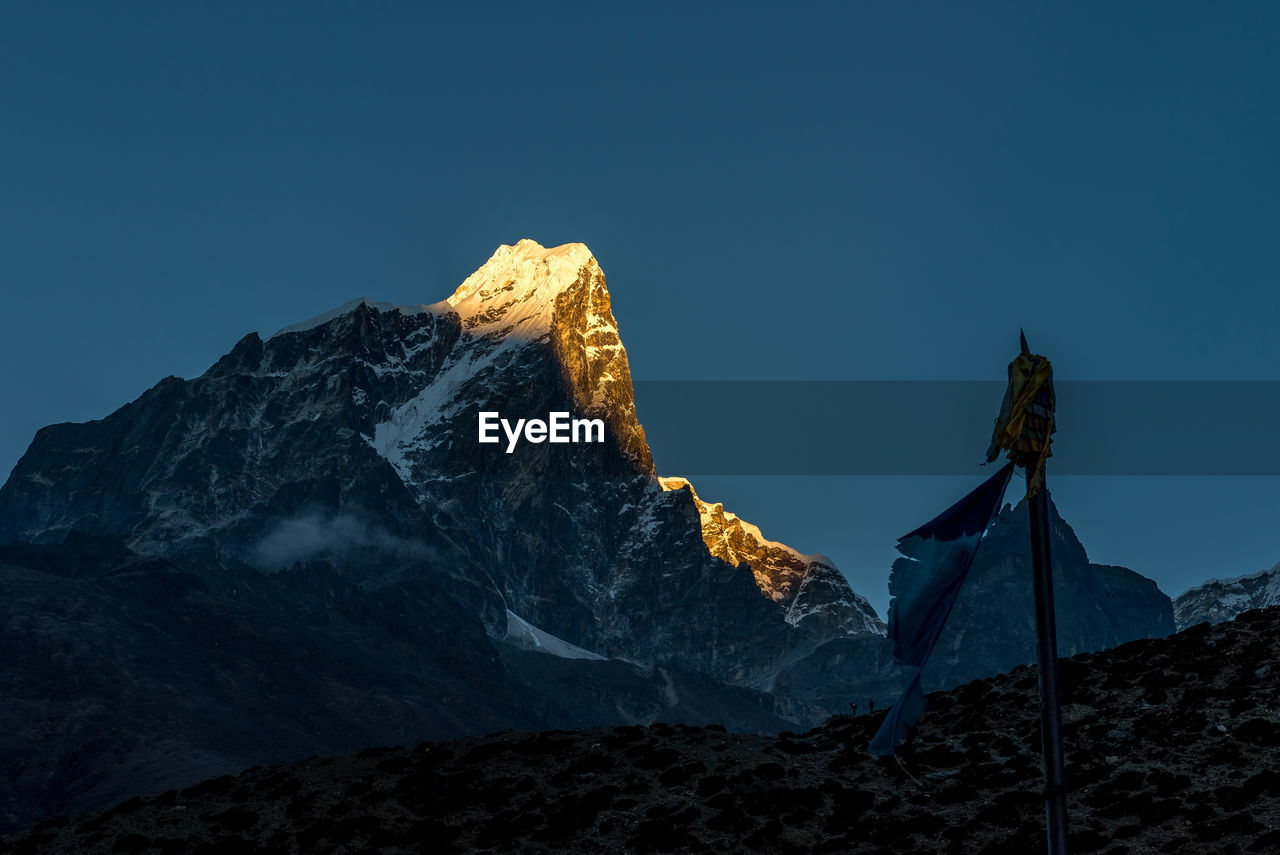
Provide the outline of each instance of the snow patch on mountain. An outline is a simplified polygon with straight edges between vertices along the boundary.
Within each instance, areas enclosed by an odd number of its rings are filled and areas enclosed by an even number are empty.
[[[525,649],[569,659],[605,660],[606,657],[572,644],[529,623],[512,611],[507,610],[507,633],[504,640],[513,645]]]
[[[369,441],[376,452],[390,462],[405,483],[413,483],[412,458],[414,454],[428,451],[449,439],[448,432],[431,432],[429,428],[449,421],[473,402],[459,392],[461,386],[492,367],[496,354],[470,352],[449,364],[417,395],[392,411],[389,419],[376,425],[374,435]]]

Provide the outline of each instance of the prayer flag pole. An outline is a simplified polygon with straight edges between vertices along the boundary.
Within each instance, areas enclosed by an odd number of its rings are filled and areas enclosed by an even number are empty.
[[[1046,820],[1049,855],[1067,855],[1067,820],[1065,775],[1058,676],[1058,661],[1050,543],[1048,499],[1041,477],[1042,489],[1029,499],[1030,535],[1033,565],[1037,627],[1037,657],[1038,661],[1044,767]]]
[[[1030,353],[1024,334],[1021,338],[1021,354],[1009,365],[1009,384],[987,457],[993,461],[1001,449],[1007,450],[1009,459],[1026,470],[1037,631],[1037,646],[1044,767],[1046,826],[1049,855],[1068,855],[1068,834],[1064,756],[1063,752],[1049,518],[1049,500],[1045,482],[1045,462],[1050,455],[1055,403],[1051,366],[1045,357]]]

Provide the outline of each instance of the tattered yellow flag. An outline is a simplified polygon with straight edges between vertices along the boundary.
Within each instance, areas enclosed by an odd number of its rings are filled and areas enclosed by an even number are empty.
[[[1024,336],[1021,336],[1021,353],[1008,367],[1008,385],[987,453],[987,462],[995,461],[1002,449],[1008,451],[1007,459],[1027,470],[1027,498],[1037,495],[1044,485],[1045,462],[1051,455],[1050,447],[1055,427],[1055,400],[1050,362],[1043,356],[1030,353]]]

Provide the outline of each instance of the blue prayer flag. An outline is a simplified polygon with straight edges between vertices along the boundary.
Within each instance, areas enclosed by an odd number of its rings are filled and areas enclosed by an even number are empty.
[[[920,682],[922,670],[934,648],[971,567],[982,538],[1000,507],[1014,467],[1011,462],[972,492],[931,521],[901,538],[897,547],[903,556],[895,561],[889,584],[892,599],[889,610],[888,635],[893,644],[893,655],[903,664],[917,669],[902,694],[889,712],[868,748],[873,755],[890,755],[906,736],[907,731],[927,706]]]

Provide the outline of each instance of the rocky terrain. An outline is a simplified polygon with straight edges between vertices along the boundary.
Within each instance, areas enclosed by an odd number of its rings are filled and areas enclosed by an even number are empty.
[[[1022,666],[1009,674],[929,695],[930,708],[896,760],[869,756],[864,749],[881,715],[839,716],[804,734],[749,735],[678,725],[503,733],[259,768],[127,802],[93,815],[54,818],[25,833],[0,840],[0,852],[133,853],[374,852],[764,852],[1027,853],[1043,849],[1036,671]],[[1270,853],[1280,850],[1280,609],[1268,609],[1213,626],[1203,623],[1167,639],[1136,641],[1103,653],[1079,655],[1061,662],[1072,852],[1117,855],[1185,853]]]
[[[1228,620],[1247,610],[1280,605],[1280,563],[1268,570],[1253,574],[1222,580],[1214,579],[1188,590],[1176,598],[1173,603],[1175,620],[1178,627],[1182,628],[1206,621],[1212,623]]]

